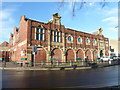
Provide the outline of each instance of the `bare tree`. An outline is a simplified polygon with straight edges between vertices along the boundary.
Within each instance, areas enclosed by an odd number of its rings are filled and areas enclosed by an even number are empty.
[[[77,7],[79,11],[80,10],[84,7],[85,7],[86,4],[90,2],[88,2],[84,1],[86,0],[80,0],[82,1],[77,3],[81,3],[79,5],[79,7],[76,3],[78,2],[76,0],[71,0],[72,6],[72,16],[75,16],[76,9]],[[106,0],[103,0],[100,2],[99,3],[101,7],[101,9],[108,5],[108,1],[107,3]],[[61,0],[58,10],[59,8],[59,10],[64,7],[65,1],[66,0]],[[115,26],[115,28],[118,28],[118,26]]]
[[[78,6],[76,5],[77,1],[75,0],[71,0],[72,4],[72,16],[75,16],[75,12],[77,7],[79,11],[80,10],[86,5],[84,4],[90,3],[85,1],[86,0],[81,0],[81,2],[78,2],[81,4]],[[103,8],[107,5],[107,4],[106,0],[103,0],[103,1],[99,3],[102,9]],[[65,1],[66,0],[61,0],[58,10],[59,8],[59,10],[64,7]]]

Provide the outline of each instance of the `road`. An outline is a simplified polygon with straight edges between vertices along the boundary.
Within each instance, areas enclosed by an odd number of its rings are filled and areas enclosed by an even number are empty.
[[[99,68],[94,69],[78,70],[73,70],[63,71],[65,70],[57,71],[31,71],[13,70],[3,70],[2,73],[2,87],[5,88],[79,88],[83,87],[86,88],[91,88],[95,87],[99,88],[100,87],[104,87],[118,85],[118,73],[120,70],[120,66],[113,66],[109,67]]]

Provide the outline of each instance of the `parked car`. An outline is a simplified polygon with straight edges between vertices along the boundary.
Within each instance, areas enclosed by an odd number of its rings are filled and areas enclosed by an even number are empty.
[[[101,57],[100,60],[103,61],[111,61],[114,60],[110,57]]]
[[[112,59],[115,60],[120,60],[120,56],[113,56]]]
[[[117,56],[113,56],[113,58],[112,56],[113,60],[118,60],[120,58]]]

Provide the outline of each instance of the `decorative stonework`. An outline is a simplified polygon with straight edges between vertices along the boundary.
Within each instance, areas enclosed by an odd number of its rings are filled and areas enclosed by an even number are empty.
[[[57,13],[56,13],[52,15],[52,20],[48,23],[40,22],[26,18],[25,16],[22,16],[20,22],[20,27],[16,33],[16,29],[13,35],[12,33],[10,36],[10,45],[9,49],[11,54],[11,60],[16,60],[21,61],[20,58],[21,58],[20,54],[21,50],[22,49],[26,50],[27,58],[28,56],[29,61],[31,61],[33,57],[32,52],[32,47],[35,46],[43,48],[43,50],[37,50],[39,51],[36,57],[38,61],[38,62],[42,62],[38,60],[46,59],[44,60],[49,61],[53,57],[59,59],[57,60],[62,60],[62,62],[70,61],[71,59],[69,58],[72,58],[73,61],[76,61],[76,58],[80,58],[82,53],[83,57],[81,58],[84,60],[86,56],[86,52],[87,52],[88,58],[91,60],[95,59],[96,57],[92,54],[97,52],[98,53],[98,57],[100,57],[100,50],[103,50],[104,55],[108,55],[109,54],[105,54],[110,49],[106,47],[108,46],[109,48],[109,39],[103,36],[102,31],[103,31],[102,28],[98,29],[96,34],[92,34],[84,32],[73,30],[74,29],[65,28],[65,26],[61,24],[61,16]],[[36,33],[35,28],[43,29],[45,30],[44,35],[44,41],[36,40]],[[55,31],[58,32],[60,32],[60,42],[56,42],[54,41]],[[14,37],[18,35],[19,39],[19,41],[13,45]],[[54,51],[55,55],[53,56],[51,56],[52,50],[56,49],[54,48],[58,48]],[[86,42],[86,38],[87,39],[89,40],[87,44]],[[96,44],[92,41],[96,40]],[[70,55],[67,55],[67,50]],[[73,38],[69,38],[69,41],[68,38],[70,36]],[[60,54],[62,55],[57,55],[57,53]],[[81,38],[81,40],[79,39],[78,41],[78,38]],[[14,51],[15,47],[17,49]],[[16,53],[16,57],[14,57],[15,55]],[[44,53],[45,55],[41,54]],[[62,58],[58,57],[61,56]],[[71,57],[72,55],[74,57]],[[17,32],[18,34],[16,34]],[[107,51],[105,51],[106,49]],[[42,56],[42,59],[41,58]]]

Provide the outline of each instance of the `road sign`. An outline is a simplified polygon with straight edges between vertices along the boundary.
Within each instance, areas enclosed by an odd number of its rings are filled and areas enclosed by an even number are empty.
[[[32,49],[33,54],[37,52],[37,46],[33,46]]]
[[[56,60],[56,58],[52,58],[49,60]]]
[[[83,60],[80,58],[76,58],[76,60]]]
[[[27,58],[21,58],[21,60],[27,60]]]

